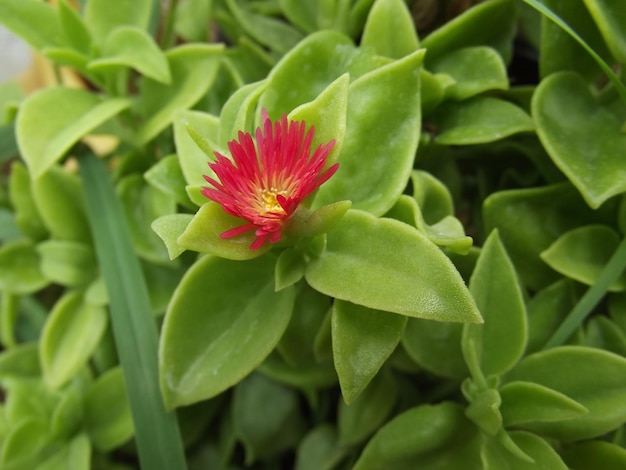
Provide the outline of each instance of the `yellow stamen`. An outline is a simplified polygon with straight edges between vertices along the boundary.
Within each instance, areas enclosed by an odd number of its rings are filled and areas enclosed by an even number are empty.
[[[269,189],[262,189],[260,192],[260,215],[264,215],[270,213],[285,215],[285,211],[280,204],[277,199],[278,194],[287,197],[287,191],[283,190],[279,190],[276,188],[272,187]]]

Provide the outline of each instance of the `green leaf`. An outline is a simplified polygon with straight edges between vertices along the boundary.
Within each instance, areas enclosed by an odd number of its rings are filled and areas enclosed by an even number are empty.
[[[318,0],[279,0],[279,2],[281,9],[289,21],[301,29],[308,33],[313,33],[318,29],[317,24]]]
[[[594,285],[601,272],[619,245],[620,237],[613,229],[605,225],[587,225],[567,232],[560,237],[544,251],[541,253],[541,257],[551,268],[567,277],[589,285]],[[626,287],[626,274],[622,274],[609,288],[609,291],[623,291]]]
[[[11,165],[9,180],[9,194],[15,217],[15,221],[21,232],[31,238],[37,240],[42,239],[46,236],[47,232],[46,228],[43,223],[33,197],[30,177],[26,168],[21,162],[16,162]]]
[[[333,305],[332,316],[332,337],[333,357],[339,380],[344,400],[349,406],[361,394],[397,346],[404,330],[407,321],[406,317],[357,305],[336,299]]]
[[[14,240],[16,241],[7,242],[0,246],[0,288],[8,293],[21,294],[26,294],[35,292],[47,285],[48,281],[41,270],[40,265],[40,258],[32,242],[25,240]]]
[[[460,321],[481,322],[480,315],[461,277],[447,257],[433,244],[416,230],[405,224],[391,219],[379,219],[365,212],[350,209],[328,234],[327,248],[319,257],[310,261],[305,272],[306,281],[317,290],[333,297],[371,308],[398,313],[409,316],[447,321]]]
[[[38,178],[56,162],[61,159],[68,150],[86,134],[130,106],[131,102],[127,99],[117,98],[101,100],[96,95],[83,90],[59,87],[41,90],[33,94],[21,104],[16,123],[16,133],[20,151],[34,178]]]
[[[169,215],[161,216],[153,221],[151,225],[152,230],[162,239],[165,244],[168,251],[169,258],[172,260],[176,258],[186,250],[177,243],[179,237],[186,229],[192,220],[194,215],[188,214],[171,214]]]
[[[568,184],[558,184],[544,187],[502,191],[494,193],[485,200],[483,207],[485,229],[487,233],[497,227],[502,240],[523,282],[533,290],[540,290],[558,279],[557,275],[541,260],[539,255],[562,234],[580,225],[613,221],[615,216],[610,209],[593,211],[587,206],[574,188]]]
[[[396,405],[397,387],[394,377],[388,370],[383,369],[368,385],[363,392],[350,404],[340,401],[338,406],[337,417],[337,422],[339,433],[339,443],[343,446],[351,446],[361,442],[381,427]]]
[[[186,183],[182,171],[179,160],[176,155],[169,155],[159,161],[144,173],[145,180],[153,187],[168,196],[170,200],[174,200],[175,202],[188,208],[194,208],[185,190]]]
[[[348,74],[343,74],[329,85],[312,101],[301,105],[289,113],[289,119],[297,121],[304,121],[307,126],[314,126],[315,134],[310,147],[315,150],[319,145],[326,144],[335,139],[335,143],[326,160],[326,168],[337,161],[343,145],[346,128],[346,117],[348,102],[349,78]]]
[[[55,9],[48,4],[37,0],[2,0],[0,3],[0,23],[15,34],[23,39],[36,49],[42,50],[45,47],[58,45],[63,42],[64,36]]]
[[[405,411],[381,428],[368,443],[353,470],[396,469],[409,469],[432,470],[445,468],[447,470],[464,470],[470,468],[481,468],[480,450],[481,440],[479,431],[464,415],[462,408],[455,403],[445,402],[437,405],[425,405]]]
[[[474,6],[428,35],[422,42],[422,46],[428,50],[427,63],[455,50],[471,46],[490,46],[496,49],[503,57],[506,63],[510,59],[512,50],[512,40],[515,33],[515,24],[516,18],[515,3],[507,0],[494,0]]]
[[[296,457],[295,470],[332,470],[343,457],[344,451],[338,445],[338,439],[337,432],[334,427],[329,424],[324,423],[312,429],[301,441],[297,450]]]
[[[494,97],[477,96],[461,102],[449,102],[439,107],[428,119],[430,125],[437,129],[436,142],[445,145],[462,145],[486,143],[496,141],[520,132],[529,132],[534,130],[534,124],[531,118],[520,108],[506,101]]]
[[[68,469],[75,470],[88,470],[91,465],[91,445],[88,437],[84,434],[78,434],[60,450],[47,460],[37,466],[37,470],[64,470]]]
[[[558,24],[544,14],[542,18],[541,31],[541,39],[539,53],[539,69],[541,77],[545,78],[554,73],[566,70],[574,71],[581,74],[591,80],[597,78],[601,71],[594,59]],[[609,63],[613,60],[605,42],[584,1],[578,2],[572,2],[568,0],[545,0],[541,2],[575,31],[587,45]]]
[[[121,26],[111,31],[107,36],[102,47],[101,57],[89,62],[88,69],[97,72],[105,73],[111,71],[115,72],[120,67],[131,67],[143,75],[168,86],[171,81],[171,76],[169,66],[165,56],[159,47],[154,41],[151,36],[142,29],[131,26]]]
[[[436,321],[417,318],[409,318],[402,339],[402,344],[408,355],[421,367],[433,374],[444,377],[462,379],[468,376],[469,372],[463,357],[461,346],[463,324]]]
[[[576,303],[577,297],[574,289],[574,285],[570,280],[562,279],[540,291],[531,299],[527,303],[526,307],[528,316],[528,340],[526,350],[527,354],[541,350],[547,342],[562,323]]]
[[[499,391],[502,401],[500,408],[504,426],[516,426],[536,422],[554,422],[572,419],[587,413],[587,408],[563,394],[544,386],[535,383],[520,381],[514,381],[503,385]]]
[[[168,62],[171,74],[171,84],[167,85],[148,78],[144,78],[140,99],[137,104],[137,110],[145,120],[136,137],[138,145],[144,145],[155,137],[170,124],[178,112],[190,108],[206,93],[213,83],[216,77],[223,46],[216,44],[188,44],[172,49],[165,54]]]
[[[22,343],[11,348],[3,350],[0,354],[0,379],[4,384],[9,378],[40,377],[41,371],[38,354],[38,343],[32,342],[30,343]]]
[[[293,314],[287,327],[277,346],[278,350],[287,363],[296,366],[302,366],[315,363],[314,346],[317,333],[325,319],[330,308],[332,299],[316,291],[303,282],[298,285]]]
[[[294,290],[290,287],[275,293],[273,274],[275,259],[270,256],[265,256],[243,263],[235,262],[211,256],[207,256],[195,264],[183,278],[173,297],[166,315],[161,336],[160,355],[161,386],[165,401],[169,407],[189,404],[214,396],[238,382],[255,368],[276,346],[290,319],[294,300]]]
[[[138,255],[145,260],[155,263],[167,264],[169,257],[163,244],[151,228],[152,221],[162,216],[172,214],[176,211],[175,201],[165,193],[145,183],[142,175],[134,174],[123,179],[117,186],[117,192],[129,225],[134,245]]]
[[[33,181],[31,186],[34,200],[40,215],[52,238],[87,243],[91,243],[91,235],[89,229],[84,196],[82,192],[84,182],[75,174],[70,173],[56,165],[51,167],[38,178]]]
[[[275,271],[275,278],[276,282],[275,286],[275,290],[278,291],[295,284],[303,278],[305,270],[306,264],[303,254],[300,250],[292,249],[289,248],[280,253],[277,261]]]
[[[424,54],[423,49],[366,74],[355,80],[349,87],[346,132],[340,157],[340,167],[336,174],[320,188],[314,208],[340,200],[351,200],[354,207],[380,216],[391,208],[408,183],[418,143],[418,133],[421,123],[419,83],[420,69]],[[388,92],[391,87],[401,89],[402,93],[392,94]]]
[[[226,4],[233,16],[244,31],[261,44],[270,48],[281,54],[285,53],[299,42],[303,37],[302,33],[287,23],[270,17],[265,15],[256,14],[245,8],[240,6],[238,0],[226,0]]]
[[[269,83],[260,100],[259,106],[268,110],[272,116],[279,116],[283,113],[288,113],[299,105],[312,101],[330,84],[343,74],[349,73],[352,81],[364,74],[389,61],[389,59],[377,57],[356,48],[351,40],[344,35],[333,31],[319,31],[308,36],[284,56],[281,60],[272,70],[268,78]],[[306,80],[302,80],[303,70],[307,75]],[[289,89],[289,93],[284,92]]]
[[[174,138],[182,172],[188,185],[199,186],[205,186],[206,182],[202,175],[212,176],[214,174],[207,164],[215,159],[212,151],[226,152],[217,147],[219,128],[220,123],[219,119],[212,115],[195,111],[181,111],[174,120]],[[200,147],[191,133],[192,128],[195,132],[200,133],[197,137],[207,143],[206,148]]]
[[[83,54],[89,54],[92,46],[92,39],[91,34],[82,18],[74,8],[68,4],[68,0],[63,0],[58,2],[58,14],[61,25],[67,39],[75,50]]]
[[[149,24],[153,6],[152,0],[120,0],[116,2],[115,8],[111,8],[111,4],[106,0],[89,0],[86,4],[84,10],[84,16],[88,26],[98,43],[102,44],[110,33],[118,27],[125,25],[134,26],[146,30]]]
[[[255,112],[260,95],[264,90],[266,85],[266,81],[262,81],[244,85],[232,94],[223,106],[220,115],[218,143],[224,148],[228,148],[227,143],[234,139],[238,139],[238,132],[247,132],[254,135],[254,129]],[[214,157],[213,153],[205,151],[210,159]]]
[[[530,433],[522,431],[515,431],[510,433],[511,443],[527,456],[533,461],[526,461],[513,455],[509,449],[496,439],[488,439],[483,445],[481,455],[485,470],[533,470],[539,468],[559,470],[567,470],[567,466],[563,462],[550,444],[540,437]]]
[[[71,287],[76,287],[85,285],[94,280],[97,274],[97,268],[95,254],[91,246],[82,243],[63,240],[51,240],[53,239],[42,242],[37,246],[37,250],[41,258],[41,268],[42,272],[50,282],[52,282]]]
[[[235,387],[232,406],[233,423],[236,436],[243,441],[246,453],[246,461],[248,465],[258,459],[266,459],[294,446],[304,433],[305,425],[300,409],[297,391],[276,383],[259,374],[252,374]]]
[[[429,71],[438,74],[446,74],[454,79],[454,83],[445,89],[445,93],[447,97],[457,100],[463,100],[489,90],[508,90],[508,80],[506,68],[501,56],[493,48],[482,46],[475,46],[455,50],[429,63]]]
[[[571,72],[561,72],[542,80],[533,97],[532,104],[532,113],[537,126],[537,132],[546,150],[556,165],[569,179],[579,191],[589,206],[595,209],[608,199],[626,191],[626,174],[621,159],[621,150],[626,144],[626,136],[621,130],[623,123],[623,108],[618,112],[607,106],[597,102],[581,77]]]
[[[226,213],[219,204],[209,201],[200,208],[184,231],[177,239],[177,243],[181,248],[204,253],[208,253],[232,260],[244,260],[256,258],[268,251],[272,246],[268,243],[256,250],[250,250],[250,246],[256,238],[254,231],[250,231],[236,237],[228,239],[223,239],[219,236],[226,231],[238,226],[244,225],[244,220]]]
[[[505,378],[507,383],[514,381],[532,382],[552,389],[567,396],[589,410],[585,415],[564,421],[551,423],[529,423],[523,426],[534,432],[565,441],[593,438],[604,434],[616,428],[626,420],[626,359],[611,353],[592,348],[576,346],[564,346],[554,348],[525,357]]]
[[[622,26],[626,20],[626,18],[624,10],[617,8],[615,3],[605,0],[584,0],[585,5],[589,11],[613,56],[616,58],[618,63],[626,63],[626,38]]]
[[[419,46],[419,42],[415,28],[415,22],[406,4],[400,0],[377,0],[370,10],[360,42],[361,47],[369,48],[378,55],[398,59],[414,52]]]
[[[572,468],[583,470],[592,470],[600,468],[604,470],[620,470],[626,467],[626,449],[615,444],[599,440],[594,440],[574,444],[563,448],[560,451],[563,460]]]
[[[40,358],[45,382],[51,389],[58,389],[70,380],[87,362],[97,346],[106,328],[107,322],[106,310],[102,307],[85,303],[83,294],[77,290],[67,294],[57,302],[46,322],[42,334],[40,346]]]
[[[484,324],[478,325],[465,324],[462,341],[464,354],[469,365],[470,357],[466,348],[475,347],[480,368],[485,375],[500,375],[511,369],[523,355],[527,339],[527,326],[526,313],[522,290],[518,283],[515,270],[499,237],[498,231],[493,231],[486,240],[469,283],[469,288],[484,319]]]
[[[585,333],[585,344],[594,347],[608,351],[626,357],[626,333],[614,322],[610,319],[604,316],[594,316],[587,322]]]
[[[185,465],[183,449],[175,414],[166,412],[158,386],[158,337],[147,289],[138,260],[133,250],[131,236],[105,164],[93,155],[87,155],[80,159],[81,176],[85,184],[85,194],[90,213],[98,215],[91,218],[98,259],[110,301],[111,321],[118,353],[126,379],[128,400],[133,410],[133,421],[136,431],[136,442],[141,465],[154,470],[165,470],[181,468]]]
[[[2,452],[0,455],[0,464],[5,468],[11,468],[12,464],[17,468],[33,468],[40,460],[39,453],[45,445],[49,442],[50,438],[48,431],[48,423],[38,419],[26,419],[18,423],[11,430],[3,442]]]
[[[85,427],[91,441],[96,449],[102,452],[107,452],[119,446],[130,439],[134,435],[134,430],[130,407],[126,395],[126,389],[123,372],[120,366],[106,372],[95,381],[88,391],[85,400]]]
[[[313,363],[309,365],[300,365],[294,366],[289,364],[282,360],[278,354],[272,354],[260,365],[257,370],[264,375],[282,384],[302,390],[305,394],[314,399],[311,395],[312,390],[319,389],[325,389],[336,386],[338,382],[337,375],[333,366],[332,362],[324,360],[322,363]]]

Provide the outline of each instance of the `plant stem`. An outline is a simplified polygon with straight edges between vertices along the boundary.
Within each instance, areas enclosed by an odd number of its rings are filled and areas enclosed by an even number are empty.
[[[147,289],[140,265],[134,251],[128,226],[105,164],[92,153],[79,158],[80,172],[83,182],[91,228],[93,233],[99,265],[106,284],[110,302],[111,323],[124,375],[135,428],[135,435],[142,470],[177,470],[186,468],[184,452],[175,414],[165,410],[159,387],[158,372],[158,337],[156,324],[150,307]]]
[[[174,27],[176,19],[178,4],[178,0],[169,0],[169,6],[167,14],[166,23],[162,34],[161,43],[161,47],[164,49],[171,47],[173,42],[174,36]]]
[[[586,317],[590,314],[595,306],[604,296],[611,285],[623,272],[626,267],[626,236],[620,244],[600,274],[594,285],[589,288],[546,344],[543,349],[547,349],[564,344],[565,342],[583,322]]]

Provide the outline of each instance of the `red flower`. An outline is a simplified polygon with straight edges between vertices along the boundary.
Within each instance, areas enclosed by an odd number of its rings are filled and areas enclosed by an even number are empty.
[[[202,195],[220,204],[226,212],[242,219],[248,223],[221,233],[221,238],[226,239],[234,237],[255,229],[256,240],[250,246],[251,251],[262,247],[266,242],[275,243],[281,239],[283,226],[303,200],[334,174],[338,167],[337,163],[324,171],[327,157],[334,144],[334,140],[317,148],[311,157],[311,145],[314,134],[314,127],[309,128],[305,135],[306,126],[304,122],[288,121],[286,114],[272,125],[267,112],[262,110],[262,128],[257,128],[254,142],[251,134],[239,131],[237,140],[229,141],[228,145],[233,161],[215,151],[216,160],[208,164],[220,181],[205,175],[205,180],[214,187],[203,187]]]

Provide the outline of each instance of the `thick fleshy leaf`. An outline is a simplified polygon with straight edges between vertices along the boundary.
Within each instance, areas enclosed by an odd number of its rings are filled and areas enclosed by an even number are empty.
[[[335,300],[332,313],[332,337],[333,357],[344,399],[347,404],[351,404],[361,393],[371,381],[399,343],[407,321],[407,317],[386,312],[372,309],[340,300]]]
[[[574,283],[566,279],[562,279],[540,291],[531,299],[527,303],[526,307],[528,316],[528,340],[526,349],[526,353],[528,354],[542,349],[575,305],[577,300],[577,296],[574,287]]]
[[[428,70],[437,74],[447,74],[455,80],[445,91],[446,96],[456,100],[463,100],[489,90],[507,90],[508,82],[506,68],[501,56],[493,48],[482,46],[476,46],[455,50],[431,62]]]
[[[505,377],[506,382],[517,381],[533,382],[552,389],[565,395],[587,408],[589,412],[582,416],[564,421],[526,424],[524,427],[537,433],[565,441],[593,438],[604,434],[616,428],[626,420],[626,359],[611,353],[593,348],[574,346],[563,346],[536,353],[526,357]]]
[[[354,207],[380,216],[391,208],[408,183],[418,143],[418,132],[421,122],[419,83],[420,69],[424,54],[422,50],[366,74],[355,80],[349,88],[346,130],[342,151],[339,157],[340,167],[336,174],[321,187],[315,201],[317,207],[340,200],[351,200]],[[403,92],[389,95],[389,89],[398,87]]]
[[[536,383],[517,381],[508,383],[501,387],[499,391],[502,401],[500,408],[504,426],[516,426],[522,424],[536,422],[555,422],[574,418],[586,414],[587,409],[574,400],[561,393]]]
[[[587,323],[585,333],[585,345],[602,349],[626,357],[626,332],[623,331],[618,324],[605,316],[598,315],[591,318]]]
[[[340,448],[336,429],[330,424],[324,423],[314,428],[303,438],[298,447],[296,457],[295,470],[331,470],[336,467],[339,462],[344,457],[345,450]]]
[[[596,223],[611,223],[614,219],[614,215],[610,208],[593,211],[587,206],[573,187],[568,184],[558,184],[538,188],[520,189],[497,192],[489,196],[483,204],[483,211],[485,230],[488,232],[497,227],[502,240],[524,283],[535,291],[545,287],[559,278],[538,256],[561,235],[567,231],[581,225]]]
[[[21,105],[16,124],[16,133],[20,151],[34,178],[39,177],[66,153],[83,136],[131,105],[130,100],[119,98],[101,100],[94,94],[83,90],[59,87],[41,90],[31,96]]]
[[[317,32],[308,36],[288,53],[283,58],[273,69],[269,76],[268,86],[260,100],[260,107],[268,109],[274,117],[289,112],[301,104],[312,101],[329,85],[343,74],[349,73],[352,81],[390,60],[374,56],[355,47],[352,41],[346,36],[335,31],[326,30]],[[307,76],[306,80],[301,79],[303,71]]]
[[[68,41],[72,46],[74,50],[84,54],[89,54],[92,46],[92,39],[91,34],[79,12],[68,4],[68,0],[62,0],[58,2],[58,16],[63,30]]]
[[[485,439],[482,449],[481,455],[485,470],[534,470],[540,468],[553,470],[567,470],[568,468],[550,444],[540,437],[530,433],[522,431],[514,431],[509,434],[512,443],[527,456],[533,461],[526,461],[513,454],[496,439]]]
[[[271,48],[282,54],[286,52],[298,43],[303,37],[302,33],[287,23],[267,16],[254,13],[244,7],[236,0],[226,0],[226,4],[236,20],[246,33],[263,45]]]
[[[567,232],[560,237],[549,247],[541,253],[541,257],[551,268],[567,277],[589,285],[593,285],[620,243],[620,236],[611,228],[605,225],[587,225]],[[624,273],[609,287],[609,291],[623,291],[626,287],[626,273]]]
[[[75,291],[67,294],[58,301],[47,320],[42,335],[40,346],[40,358],[42,366],[44,379],[49,387],[57,389],[67,383],[79,369],[85,365],[95,349],[106,328],[107,322],[107,314],[104,307],[92,305],[84,302],[84,298],[81,292]]]
[[[115,367],[99,377],[91,386],[87,392],[85,399],[85,427],[92,443],[101,452],[109,451],[129,440],[134,435],[134,429],[131,411],[126,395],[126,390],[123,373],[121,367]]]
[[[598,469],[607,470],[620,470],[626,467],[626,449],[616,444],[599,440],[594,440],[574,444],[563,448],[560,451],[563,460],[572,468],[583,470],[594,470]]]
[[[189,404],[212,397],[238,382],[260,364],[276,345],[288,324],[293,308],[294,288],[287,288],[275,293],[273,274],[275,259],[270,256],[265,256],[243,263],[207,256],[195,264],[184,277],[174,295],[165,318],[160,345],[161,388],[168,407]]]
[[[111,4],[106,0],[90,0],[85,4],[84,16],[90,30],[98,42],[103,43],[111,31],[122,25],[135,26],[145,30],[149,25],[153,4],[152,0],[121,0],[116,3],[115,8],[111,8]]]
[[[264,375],[278,382],[301,390],[311,398],[310,392],[315,389],[324,389],[336,386],[338,382],[337,376],[332,362],[326,361],[309,365],[300,365],[294,366],[289,364],[282,360],[278,354],[272,354],[259,366],[257,370]]]
[[[117,192],[123,208],[131,233],[135,249],[140,257],[154,263],[167,263],[169,257],[163,244],[151,228],[152,222],[159,217],[175,213],[176,206],[175,201],[165,193],[158,189],[146,184],[142,176],[135,174],[125,178],[117,185]]]
[[[591,14],[606,43],[612,54],[616,58],[619,63],[626,63],[626,36],[622,27],[626,19],[626,12],[622,9],[618,8],[615,3],[607,0],[584,0],[585,5]]]
[[[286,330],[276,347],[286,362],[295,366],[301,366],[315,363],[314,350],[315,337],[331,306],[332,299],[312,289],[305,282],[297,286],[297,291],[294,309],[294,313]]]
[[[605,201],[611,197],[626,191],[626,172],[622,160],[622,151],[626,144],[626,135],[621,131],[624,119],[623,104],[619,112],[597,102],[591,93],[586,83],[579,75],[569,72],[561,72],[542,80],[533,97],[532,104],[532,113],[537,126],[537,132],[548,153],[554,162],[576,187],[590,207],[597,208]]]
[[[43,241],[37,246],[37,250],[41,258],[41,269],[43,274],[52,282],[67,286],[76,287],[84,285],[94,280],[97,274],[97,268],[95,254],[91,246],[82,243],[63,240],[52,240]]]
[[[348,446],[360,443],[379,428],[385,421],[396,404],[397,388],[394,376],[387,370],[383,369],[369,384],[367,388],[350,404],[340,401],[338,406],[337,419],[339,434],[339,440],[342,445]]]
[[[436,375],[450,378],[463,379],[469,375],[468,369],[463,357],[461,346],[461,341],[463,325],[457,323],[441,322],[416,318],[410,318],[408,322],[402,338],[402,344],[408,355],[421,367]]]
[[[249,465],[256,460],[270,457],[294,446],[304,433],[305,425],[300,409],[297,392],[274,382],[260,374],[252,374],[237,385],[234,392],[232,405],[233,423],[236,436],[243,442],[246,452],[246,461]]]
[[[148,142],[171,123],[178,112],[189,108],[193,105],[204,95],[214,82],[218,69],[223,46],[215,44],[187,44],[171,50],[166,53],[171,75],[171,84],[167,85],[148,78],[144,79],[140,100],[136,108],[145,120],[137,135],[137,143],[142,145]]]
[[[162,192],[178,203],[188,208],[192,208],[195,206],[191,202],[185,190],[186,182],[180,165],[180,161],[176,155],[169,155],[158,162],[144,173],[144,177],[149,184]]]
[[[404,223],[390,219],[379,219],[363,211],[349,210],[328,235],[327,249],[317,258],[311,260],[307,266],[305,277],[312,287],[330,296],[374,309],[385,310],[409,316],[433,319],[443,321],[482,322],[481,317],[462,279],[448,258],[433,244],[417,230]]]
[[[65,40],[55,9],[48,4],[37,0],[2,0],[0,3],[0,23],[15,34],[23,39],[36,49],[40,50],[44,48],[61,44]]]
[[[9,195],[15,217],[15,223],[23,234],[35,240],[43,239],[47,235],[47,230],[44,225],[32,195],[30,176],[25,166],[21,162],[16,162],[11,167],[9,179]]]
[[[165,56],[159,47],[150,36],[141,28],[129,26],[121,26],[111,31],[107,36],[102,48],[101,57],[88,63],[88,68],[93,71],[105,73],[111,70],[114,72],[121,67],[131,67],[143,75],[166,85],[170,83],[171,77],[168,63]]]
[[[433,470],[445,468],[447,470],[465,470],[469,468],[481,468],[480,450],[481,446],[480,433],[473,423],[466,418],[461,407],[455,403],[445,402],[434,406],[426,405],[411,409],[399,415],[380,429],[368,443],[353,470],[398,469],[408,469]]]
[[[317,22],[318,0],[279,0],[279,3],[283,12],[289,21],[308,33],[314,33],[317,29]]]
[[[463,334],[463,349],[467,362],[474,357],[478,358],[480,368],[486,376],[502,374],[511,369],[523,354],[527,339],[527,325],[525,305],[521,288],[518,283],[516,273],[496,230],[489,235],[482,249],[469,284],[469,288],[484,319],[484,323],[480,325],[465,324]],[[467,348],[476,347],[475,353],[468,355]]]
[[[256,258],[269,250],[272,246],[268,243],[256,250],[250,250],[250,246],[257,238],[252,230],[230,239],[223,239],[219,236],[226,231],[245,224],[244,220],[226,213],[219,204],[209,201],[200,208],[183,232],[178,238],[176,242],[180,248],[216,255],[225,258],[235,260],[244,260]]]
[[[8,292],[18,294],[26,294],[35,292],[45,286],[49,282],[42,272],[40,265],[40,257],[33,243],[27,240],[15,240],[15,241],[4,243],[0,248],[0,288]]]
[[[443,105],[429,116],[428,123],[437,129],[436,142],[447,145],[461,145],[485,143],[495,141],[520,132],[529,132],[534,130],[534,124],[531,118],[520,108],[506,101],[492,97],[478,96],[461,102],[450,102]]]
[[[32,183],[33,198],[43,221],[53,238],[87,243],[91,243],[91,234],[89,228],[82,183],[78,176],[67,171],[57,166],[53,166]]]
[[[170,214],[158,218],[153,221],[151,225],[152,230],[162,239],[166,246],[170,259],[172,260],[176,258],[185,251],[185,248],[181,247],[177,241],[181,234],[185,231],[187,227],[193,219],[193,215],[189,214]]]
[[[471,46],[490,46],[497,49],[507,63],[511,56],[512,48],[512,42],[515,32],[515,23],[516,19],[515,4],[507,0],[494,0],[476,5],[436,30],[425,38],[422,42],[422,46],[428,50],[427,63],[455,50]]]
[[[415,51],[419,46],[414,20],[406,4],[401,0],[377,0],[370,10],[360,43],[361,47],[369,48],[378,55],[398,59]]]
[[[84,434],[78,434],[60,450],[47,460],[37,466],[37,470],[62,470],[66,469],[79,470],[89,470],[91,463],[91,444],[88,437]]]
[[[326,168],[337,161],[342,149],[346,128],[346,117],[348,102],[349,77],[347,73],[339,77],[321,92],[317,98],[294,109],[288,116],[291,120],[303,121],[309,126],[314,126],[315,134],[311,146],[314,149],[335,139],[334,145],[326,160]]]
[[[601,73],[601,69],[592,57],[586,52],[582,46],[558,25],[546,17],[542,17],[541,36],[539,55],[539,69],[541,77],[545,78],[554,73],[565,70],[570,70],[581,74],[591,80],[598,77]],[[613,60],[604,40],[584,1],[572,2],[568,0],[542,0],[543,4],[556,14],[580,36],[593,50],[609,63]]]

